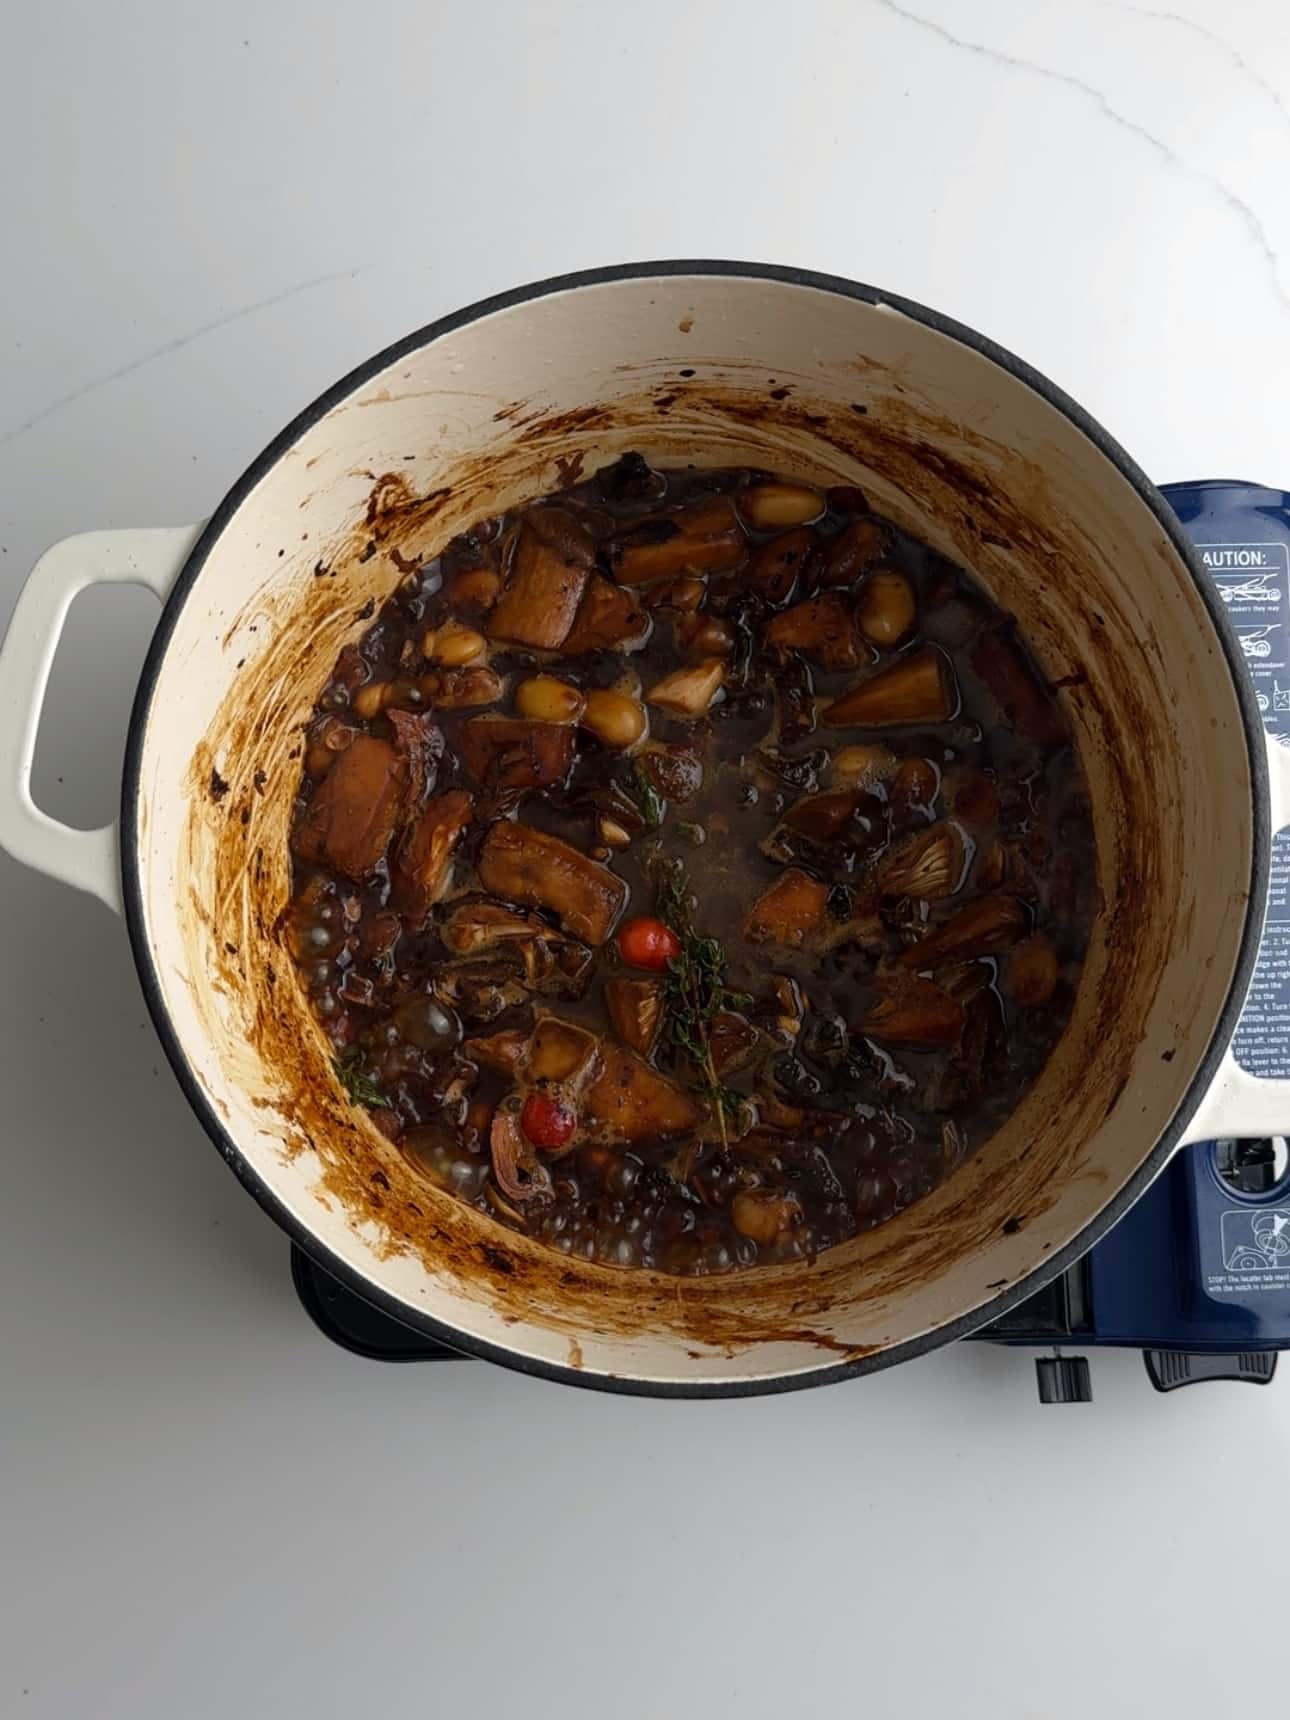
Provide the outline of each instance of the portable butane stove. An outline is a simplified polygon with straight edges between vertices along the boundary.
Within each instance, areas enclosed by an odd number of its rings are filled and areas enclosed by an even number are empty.
[[[1113,1231],[1063,1274],[973,1339],[1044,1350],[1036,1359],[1039,1395],[1044,1403],[1088,1402],[1092,1396],[1089,1360],[1080,1351],[1106,1345],[1141,1349],[1150,1383],[1163,1392],[1209,1379],[1269,1384],[1281,1349],[1290,1349],[1290,1180],[1285,1139],[1205,1142],[1183,1149]],[[1269,733],[1290,746],[1290,494],[1234,481],[1169,485],[1163,491],[1199,550],[1238,634]],[[1238,1058],[1253,1074],[1290,1077],[1290,832],[1289,828],[1275,838],[1268,917],[1256,973],[1234,1043]],[[352,1352],[381,1361],[454,1359],[454,1352],[370,1306],[293,1247],[293,1279],[301,1301],[324,1334]]]

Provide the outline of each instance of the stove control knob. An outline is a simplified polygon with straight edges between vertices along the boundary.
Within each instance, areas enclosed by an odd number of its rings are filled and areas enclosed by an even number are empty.
[[[1038,1392],[1041,1403],[1052,1404],[1088,1403],[1092,1401],[1091,1377],[1087,1359],[1082,1356],[1055,1355],[1036,1358]]]

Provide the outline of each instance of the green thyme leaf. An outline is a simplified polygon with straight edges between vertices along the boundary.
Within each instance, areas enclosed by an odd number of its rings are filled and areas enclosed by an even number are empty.
[[[690,889],[683,864],[674,860],[661,861],[654,869],[657,914],[677,935],[681,949],[669,964],[664,980],[665,1031],[670,1044],[701,1073],[700,1090],[711,1103],[724,1146],[728,1144],[726,1116],[737,1118],[745,1105],[742,1096],[719,1081],[712,1052],[709,1028],[718,1013],[746,1008],[751,1001],[747,994],[731,990],[725,983],[727,955],[721,940],[700,936],[693,927]]]
[[[359,1048],[351,1047],[333,1060],[334,1072],[352,1102],[367,1108],[391,1108],[391,1102],[383,1093],[370,1072],[363,1065],[363,1054]]]
[[[657,829],[662,825],[666,812],[666,804],[640,767],[635,765],[628,779],[620,785],[626,794],[638,808],[648,829]]]

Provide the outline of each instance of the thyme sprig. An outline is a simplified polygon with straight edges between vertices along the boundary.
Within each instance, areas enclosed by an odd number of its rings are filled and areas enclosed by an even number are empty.
[[[742,1104],[741,1096],[719,1080],[711,1043],[711,1025],[718,1013],[746,1008],[752,1001],[749,995],[732,990],[726,983],[727,954],[717,938],[701,936],[694,928],[689,887],[684,868],[679,862],[659,863],[655,880],[657,913],[677,936],[681,949],[669,964],[664,980],[665,1032],[670,1042],[703,1076],[701,1089],[712,1105],[724,1150],[729,1144],[726,1116],[736,1116]]]
[[[639,765],[635,764],[628,778],[620,785],[627,796],[638,807],[647,829],[657,829],[662,825],[666,812],[666,803]]]
[[[391,1102],[380,1089],[371,1073],[363,1065],[363,1052],[357,1047],[351,1046],[333,1060],[333,1070],[352,1102],[370,1109],[391,1108]]]

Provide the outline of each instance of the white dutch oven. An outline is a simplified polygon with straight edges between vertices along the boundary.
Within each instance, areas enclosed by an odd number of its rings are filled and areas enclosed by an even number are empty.
[[[1277,752],[1270,784],[1263,733],[1229,627],[1169,509],[1124,453],[1070,400],[1003,350],[925,309],[846,281],[768,267],[701,262],[620,267],[537,284],[444,319],[371,360],[308,408],[253,465],[203,528],[91,533],[49,550],[21,595],[0,660],[0,840],[12,854],[124,911],[145,994],[178,1079],[215,1143],[250,1191],[327,1268],[387,1312],[462,1349],[567,1381],[676,1395],[752,1392],[822,1382],[889,1364],[974,1329],[1038,1287],[1111,1226],[1183,1141],[1281,1132],[1290,1122],[1290,1084],[1255,1081],[1228,1053],[1262,927],[1271,831],[1286,822],[1287,754]],[[1021,624],[1067,707],[1085,757],[1098,841],[1101,908],[1070,1025],[1040,1079],[1008,1125],[936,1192],[878,1229],[809,1263],[696,1282],[618,1273],[554,1257],[429,1187],[342,1097],[277,929],[288,894],[287,830],[304,724],[336,656],[411,560],[425,560],[468,521],[551,489],[632,447],[659,461],[751,464],[863,487],[879,510],[970,568]],[[38,811],[27,788],[38,714],[62,618],[77,591],[100,580],[148,584],[165,602],[132,713],[120,827],[77,833]]]

